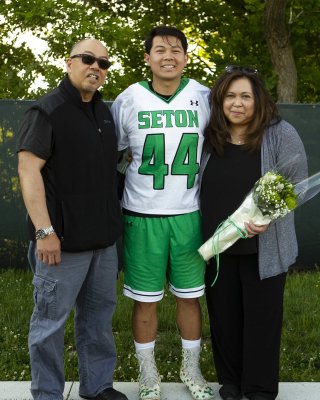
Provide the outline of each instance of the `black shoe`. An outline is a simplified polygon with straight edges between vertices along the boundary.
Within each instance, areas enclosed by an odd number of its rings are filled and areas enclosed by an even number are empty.
[[[113,388],[107,388],[94,397],[89,397],[81,395],[79,396],[85,399],[94,400],[128,400],[128,399],[126,395],[118,391]]]
[[[235,385],[231,384],[225,384],[219,389],[219,393],[222,399],[225,400],[241,400],[242,396],[240,389]]]
[[[249,400],[268,400],[275,399],[274,395],[265,395],[261,393],[255,393],[257,394],[245,395],[247,396]]]

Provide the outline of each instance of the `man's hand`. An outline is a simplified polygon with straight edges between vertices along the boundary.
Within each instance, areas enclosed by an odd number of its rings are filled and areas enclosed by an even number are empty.
[[[27,210],[36,230],[37,230],[43,227],[49,227],[52,225],[46,203],[45,189],[41,171],[47,161],[28,151],[21,151],[17,154],[19,159],[18,170],[23,197]],[[58,265],[61,261],[61,246],[60,241],[55,233],[47,236],[43,239],[37,241],[37,256],[39,260],[51,266],[54,265]]]
[[[38,259],[44,263],[48,264],[50,266],[58,265],[61,261],[61,245],[60,241],[55,233],[37,241],[37,255]]]
[[[261,233],[265,232],[269,225],[270,224],[262,225],[256,225],[251,222],[249,223],[245,223],[245,227],[248,233],[248,238],[252,238],[252,237]]]

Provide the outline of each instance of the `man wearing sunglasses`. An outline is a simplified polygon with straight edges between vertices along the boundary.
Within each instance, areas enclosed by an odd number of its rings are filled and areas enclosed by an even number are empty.
[[[74,45],[66,62],[67,74],[57,88],[37,101],[25,114],[18,135],[18,167],[23,197],[28,213],[28,224],[30,236],[29,258],[34,275],[34,308],[30,324],[29,347],[32,375],[31,392],[35,400],[63,400],[64,382],[63,354],[64,350],[64,327],[71,310],[75,308],[75,331],[80,383],[79,394],[86,399],[109,400],[126,400],[127,396],[113,389],[113,377],[116,361],[116,353],[112,330],[112,320],[116,299],[116,280],[118,267],[115,243],[121,232],[120,210],[118,204],[116,180],[116,164],[117,158],[116,139],[112,117],[97,89],[104,83],[110,64],[107,51],[102,43],[94,39],[84,39]]]

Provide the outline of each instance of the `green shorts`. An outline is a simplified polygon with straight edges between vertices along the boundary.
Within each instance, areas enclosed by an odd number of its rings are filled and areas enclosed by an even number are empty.
[[[164,292],[164,283],[167,278],[170,290],[176,297],[187,298],[194,298],[202,296],[204,292],[204,278],[205,264],[197,250],[202,245],[200,214],[197,210],[196,212],[176,216],[156,217],[144,217],[124,215],[124,233],[123,240],[124,262],[124,294],[138,301],[145,302],[155,302],[162,299]]]

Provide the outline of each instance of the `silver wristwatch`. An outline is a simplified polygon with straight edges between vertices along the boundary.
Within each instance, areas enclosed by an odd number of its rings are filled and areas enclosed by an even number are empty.
[[[40,229],[35,232],[35,236],[36,240],[41,240],[50,235],[54,233],[55,232],[53,227],[52,226],[48,226],[50,227]]]

